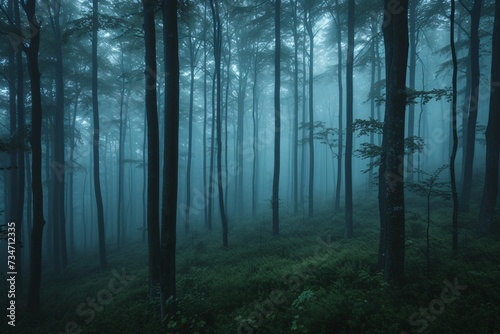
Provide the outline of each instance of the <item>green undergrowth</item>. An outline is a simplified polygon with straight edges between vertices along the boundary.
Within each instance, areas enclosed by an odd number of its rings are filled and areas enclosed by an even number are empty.
[[[54,276],[48,267],[44,273],[41,298],[42,312],[31,318],[22,309],[26,297],[21,297],[15,333],[210,333],[487,333],[500,333],[498,318],[500,311],[500,243],[497,237],[485,238],[474,234],[474,215],[461,216],[459,257],[451,257],[451,208],[447,205],[439,205],[432,211],[430,235],[430,272],[425,257],[425,202],[410,197],[412,207],[407,214],[407,229],[405,283],[402,287],[384,283],[382,272],[376,270],[378,239],[378,210],[376,202],[359,203],[355,212],[354,239],[343,240],[343,216],[321,207],[314,218],[282,217],[280,237],[272,237],[270,220],[265,215],[253,220],[235,222],[230,229],[230,249],[222,249],[219,229],[207,234],[201,229],[179,237],[177,267],[178,287],[177,314],[160,321],[158,293],[149,302],[148,291],[147,245],[140,243],[126,245],[119,251],[111,249],[109,255],[109,269],[101,271],[97,268],[98,254],[82,256],[74,259],[64,273]],[[112,299],[91,317],[87,298],[107,298],[111,295]],[[110,289],[117,286],[116,280],[110,283],[117,274],[127,276],[128,280],[119,292],[111,293]],[[76,312],[83,302],[84,317]],[[451,293],[449,286],[460,287]]]

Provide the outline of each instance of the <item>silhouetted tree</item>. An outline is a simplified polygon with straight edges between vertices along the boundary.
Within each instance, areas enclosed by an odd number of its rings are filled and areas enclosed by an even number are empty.
[[[381,244],[379,250],[382,259],[384,271],[384,280],[389,281],[402,281],[404,270],[405,238],[405,223],[404,188],[403,180],[404,174],[404,145],[405,123],[406,93],[406,79],[408,48],[408,0],[403,0],[395,7],[392,0],[384,0],[384,10],[391,15],[383,25],[386,68],[386,95],[381,164],[379,171],[380,178],[379,183],[379,202],[381,202]]]
[[[161,316],[172,315],[175,309],[176,295],[176,230],[178,178],[179,124],[179,70],[177,16],[177,0],[163,0],[162,4],[165,75],[165,125],[163,179],[163,191],[161,211],[161,250],[160,273],[160,294]]]
[[[500,0],[495,0],[495,18],[493,32],[491,71],[491,83],[489,113],[489,117],[486,132],[486,163],[485,182],[479,218],[479,231],[484,234],[490,233],[493,227],[495,209],[498,190],[498,177],[499,163],[500,141],[500,90],[498,86],[500,82],[500,65],[499,61],[500,57]]]

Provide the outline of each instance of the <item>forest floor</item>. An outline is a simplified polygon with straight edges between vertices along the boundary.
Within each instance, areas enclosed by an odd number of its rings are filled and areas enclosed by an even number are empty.
[[[26,296],[20,297],[15,330],[6,333],[51,334],[102,333],[217,333],[382,333],[500,333],[500,241],[497,237],[479,237],[475,232],[475,214],[461,215],[459,257],[451,257],[451,210],[449,202],[433,202],[432,221],[430,231],[430,267],[428,273],[426,258],[426,241],[425,203],[419,199],[409,197],[406,202],[412,204],[412,210],[407,212],[405,283],[401,286],[389,285],[383,281],[382,273],[375,270],[378,242],[378,210],[376,202],[359,203],[355,212],[354,239],[343,240],[343,215],[332,214],[332,210],[318,208],[315,218],[282,217],[280,237],[272,238],[269,217],[237,222],[230,220],[229,249],[223,250],[219,226],[211,233],[195,231],[179,237],[177,266],[178,290],[178,313],[162,322],[159,315],[159,297],[148,300],[147,244],[139,243],[126,245],[119,251],[108,245],[109,269],[99,272],[97,254],[77,255],[62,274],[56,275],[48,268],[44,271],[41,296],[42,312],[30,318],[23,310]]]

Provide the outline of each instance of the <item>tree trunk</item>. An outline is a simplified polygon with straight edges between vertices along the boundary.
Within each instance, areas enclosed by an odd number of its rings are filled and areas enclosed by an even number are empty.
[[[124,56],[123,43],[120,43],[121,53],[121,59],[120,65],[122,74],[122,78],[120,96],[119,128],[118,158],[118,187],[117,220],[117,249],[120,249],[121,240],[122,232],[121,230],[123,222],[124,214],[123,216],[124,186],[124,155],[125,137],[126,127],[122,124],[124,123],[123,114],[125,94],[125,79]],[[155,105],[156,107],[156,100]]]
[[[101,270],[106,269],[107,263],[105,245],[104,212],[100,181],[99,162],[99,121],[98,98],[98,59],[97,54],[99,21],[98,20],[98,0],[93,0],[93,21],[92,28],[93,32],[92,37],[92,98],[93,120],[93,169],[94,187],[96,199],[96,203],[98,223],[99,253],[100,265]]]
[[[340,11],[337,9],[335,18],[337,26],[337,42],[338,64],[338,98],[339,106],[338,113],[339,113],[338,117],[339,123],[338,127],[339,131],[339,140],[337,156],[338,156],[337,173],[337,180],[335,202],[335,210],[338,211],[340,210],[340,200],[342,173],[343,142],[343,95],[342,72],[343,63],[342,60],[342,32],[340,18]],[[335,4],[338,9],[338,0],[336,0]]]
[[[385,10],[392,14],[391,19],[383,27],[386,62],[386,99],[383,136],[383,151],[381,159],[381,169],[382,173],[379,181],[383,188],[382,192],[379,196],[379,201],[385,199],[383,206],[385,222],[385,239],[384,280],[402,282],[404,270],[405,235],[404,180],[404,139],[405,135],[406,79],[408,48],[408,0],[402,0],[399,6],[394,7],[391,0],[385,0]]]
[[[298,129],[299,107],[298,66],[299,33],[298,32],[298,19],[297,0],[289,0],[292,7],[292,19],[293,21],[292,26],[294,55],[293,62],[293,90],[294,94],[292,140],[292,193],[293,211],[294,215],[298,215]]]
[[[149,270],[149,294],[151,302],[154,295],[155,288],[160,281],[160,236],[159,214],[160,210],[159,203],[159,193],[160,173],[159,168],[160,162],[159,138],[156,83],[157,77],[156,54],[156,40],[154,12],[154,1],[150,0],[143,0],[144,19],[145,47],[146,52],[145,57],[145,73],[146,77],[145,96],[147,125],[148,161],[147,213],[148,231],[148,248]]]
[[[458,144],[457,123],[457,111],[456,107],[457,101],[457,59],[455,45],[455,1],[451,0],[450,31],[450,44],[453,64],[452,87],[452,131],[453,143],[450,161],[450,173],[452,192],[453,205],[452,224],[452,247],[454,255],[458,255],[458,197],[456,183],[455,166],[455,162]]]
[[[165,74],[165,125],[163,179],[163,187],[161,223],[162,224],[161,233],[160,290],[161,316],[174,313],[176,296],[176,268],[175,261],[176,239],[176,220],[178,181],[179,113],[179,71],[177,17],[177,0],[163,0],[163,31]]]
[[[54,160],[52,164],[52,168],[54,175],[52,179],[53,183],[54,198],[53,203],[54,207],[53,211],[54,215],[52,220],[53,226],[54,241],[53,248],[53,261],[56,273],[65,268],[67,264],[66,239],[65,226],[65,194],[65,176],[66,168],[65,164],[64,131],[64,99],[63,60],[60,21],[60,4],[55,4],[49,9],[52,28],[54,34],[56,59],[56,106],[55,119],[54,142]]]
[[[461,209],[465,212],[468,211],[472,187],[473,165],[476,136],[476,127],[479,99],[480,71],[479,46],[480,46],[479,31],[479,26],[481,14],[482,0],[475,0],[471,12],[470,10],[471,22],[470,42],[471,68],[471,79],[469,113],[466,131],[467,131],[466,148],[463,183]]]
[[[486,133],[486,160],[485,183],[480,211],[478,228],[480,233],[489,234],[493,227],[495,209],[498,190],[499,150],[500,152],[500,91],[498,85],[500,82],[500,65],[498,61],[500,54],[500,0],[495,0],[495,21],[493,31],[492,62],[491,73],[491,83],[489,113],[488,123]]]
[[[353,205],[352,174],[352,163],[353,141],[353,128],[352,130],[354,108],[353,110],[353,79],[354,57],[354,30],[355,0],[349,0],[348,7],[348,44],[347,53],[346,76],[346,136],[345,171],[345,221],[344,238],[351,238],[353,234]]]
[[[40,41],[40,23],[37,19],[36,12],[36,0],[28,0],[25,2],[21,2],[32,29],[36,29],[30,40],[29,46],[26,50],[31,86],[32,117],[32,128],[30,141],[32,153],[32,180],[33,202],[33,229],[31,233],[30,264],[30,273],[28,293],[28,308],[31,313],[37,313],[40,309],[40,286],[41,282],[42,250],[43,227],[45,223],[43,215],[43,201],[42,170],[41,166],[42,160],[41,139],[42,117],[41,91],[39,65],[38,64],[38,56]]]
[[[308,213],[309,217],[312,217],[314,213],[314,162],[314,117],[313,108],[314,102],[313,98],[314,86],[314,78],[313,74],[314,62],[314,35],[312,29],[313,22],[311,16],[311,11],[310,7],[307,11],[306,22],[306,28],[308,33],[309,39],[309,108],[309,154],[310,158],[309,163],[309,188],[308,209]]]
[[[416,50],[418,41],[417,36],[416,24],[417,20],[416,12],[416,8],[420,0],[409,0],[409,69],[409,79],[408,88],[415,91],[416,79],[416,62],[417,52]],[[411,103],[413,104],[409,104],[408,121],[408,128],[407,137],[414,137],[415,117],[415,104]],[[413,171],[414,161],[413,154],[410,154],[407,159],[407,163],[408,179],[413,182]]]
[[[217,159],[217,184],[219,200],[219,205],[221,220],[223,239],[223,247],[228,248],[228,227],[224,204],[224,198],[222,180],[222,158],[221,109],[221,62],[222,40],[222,27],[220,19],[219,5],[218,0],[210,0],[214,22],[214,49],[215,67],[216,89],[217,93],[216,102],[216,115]]]
[[[190,57],[190,91],[189,104],[188,127],[188,155],[187,160],[186,183],[186,197],[185,220],[184,225],[186,234],[190,231],[190,221],[189,217],[190,213],[191,193],[191,176],[192,154],[192,135],[193,119],[194,97],[195,63],[195,52],[193,43],[193,39],[191,30],[191,26],[189,23],[188,26],[189,30],[188,35],[188,42]]]
[[[273,218],[273,225],[272,232],[274,236],[279,235],[279,189],[280,167],[280,137],[281,133],[280,104],[280,87],[281,89],[280,76],[281,34],[280,20],[281,16],[281,0],[276,0],[275,5],[275,57],[274,61],[275,75],[274,100],[274,108],[275,128],[274,133],[275,137],[274,148],[274,161],[273,184],[272,202]]]

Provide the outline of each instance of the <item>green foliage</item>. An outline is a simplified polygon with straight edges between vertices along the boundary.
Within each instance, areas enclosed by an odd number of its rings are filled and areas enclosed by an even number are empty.
[[[288,333],[332,333],[332,328],[338,333],[386,333],[415,332],[409,321],[410,316],[440,296],[444,280],[452,281],[455,277],[468,288],[429,325],[426,334],[469,332],[493,333],[500,330],[496,321],[500,308],[500,288],[496,281],[500,273],[497,255],[500,251],[500,243],[494,237],[479,239],[474,232],[476,215],[461,217],[464,227],[460,234],[461,254],[455,258],[450,257],[449,226],[449,203],[436,196],[433,229],[441,233],[432,233],[432,275],[426,277],[425,242],[422,232],[423,220],[420,215],[409,213],[407,217],[406,280],[402,287],[388,285],[383,279],[382,272],[375,269],[377,252],[378,222],[373,212],[378,209],[376,201],[362,200],[359,204],[359,237],[343,240],[343,216],[332,214],[330,210],[319,211],[315,218],[305,221],[300,217],[282,217],[283,230],[279,238],[273,238],[267,217],[234,226],[231,247],[227,251],[220,247],[219,233],[194,233],[188,237],[179,236],[177,266],[177,313],[161,321],[157,296],[150,302],[148,296],[147,244],[138,243],[110,253],[110,267],[127,269],[137,277],[121,292],[87,325],[75,312],[78,305],[107,286],[112,276],[109,271],[99,272],[91,255],[73,263],[62,276],[47,272],[42,297],[43,306],[52,311],[41,319],[30,318],[20,307],[18,323],[20,332],[30,332],[29,328],[37,328],[37,332],[61,332],[68,321],[75,321],[85,333],[195,333],[220,334],[237,332],[238,326],[245,324],[255,333],[283,334]],[[415,195],[411,200],[417,214],[428,203]]]
[[[443,89],[439,89],[435,88],[429,91],[420,91],[412,89],[407,87],[405,92],[406,96],[406,104],[410,105],[411,104],[417,104],[419,103],[426,104],[433,100],[438,101],[444,98],[447,102],[451,102],[452,92],[451,87],[447,87]],[[380,97],[375,100],[378,106],[385,103],[385,93]]]

